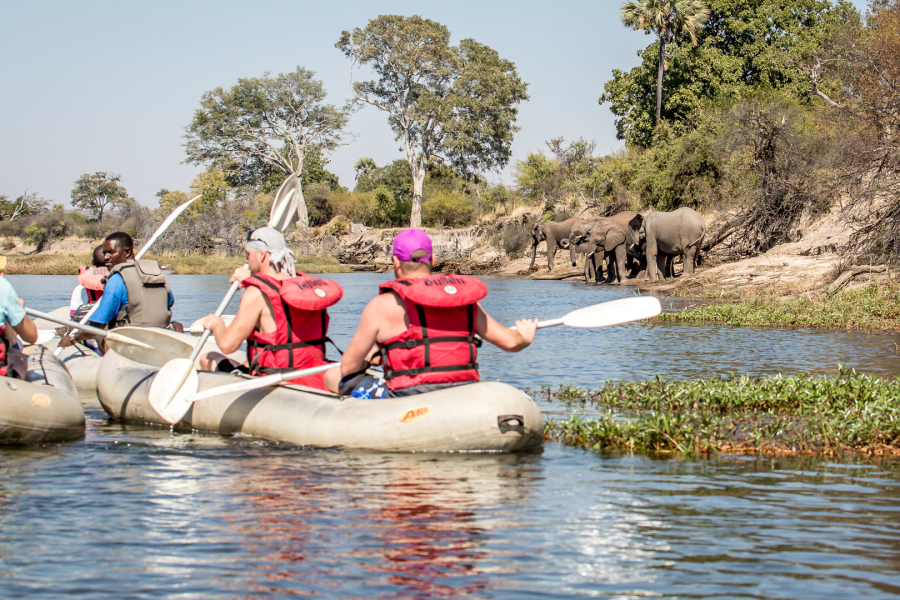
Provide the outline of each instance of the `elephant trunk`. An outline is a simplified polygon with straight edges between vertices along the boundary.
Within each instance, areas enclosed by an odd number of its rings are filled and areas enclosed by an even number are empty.
[[[529,270],[533,269],[535,261],[538,242],[533,238],[532,254],[531,261],[529,268]]]

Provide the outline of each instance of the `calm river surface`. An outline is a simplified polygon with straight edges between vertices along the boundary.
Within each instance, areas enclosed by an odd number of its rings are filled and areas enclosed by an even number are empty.
[[[167,429],[110,424],[95,400],[84,399],[89,427],[83,442],[0,450],[0,598],[80,596],[95,598],[256,598],[296,595],[359,598],[685,597],[724,598],[900,598],[900,464],[836,463],[813,459],[752,459],[678,460],[598,454],[547,443],[542,452],[514,455],[396,455],[308,449],[241,438],[199,434],[171,435]],[[546,329],[530,349],[513,356],[485,347],[480,357],[483,377],[533,389],[564,384],[594,386],[608,379],[691,378],[730,374],[835,373],[840,363],[879,376],[900,375],[899,336],[802,330],[751,329],[638,323],[598,330]],[[552,318],[583,306],[632,294],[628,288],[587,287],[576,283],[492,279],[484,308],[504,324],[523,317]],[[228,284],[221,276],[172,276],[176,318],[187,323],[214,310]],[[385,274],[330,275],[345,287],[346,298],[332,310],[332,338],[344,347],[353,333],[359,313]],[[9,280],[30,306],[47,310],[67,303],[75,277],[9,276]],[[566,415],[566,407],[538,400],[546,416]]]

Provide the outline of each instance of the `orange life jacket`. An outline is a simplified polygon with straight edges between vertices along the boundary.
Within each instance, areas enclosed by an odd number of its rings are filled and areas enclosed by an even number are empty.
[[[79,284],[85,288],[89,299],[89,303],[94,303],[102,297],[104,288],[103,280],[108,274],[108,269],[105,267],[81,267],[78,278]]]
[[[422,279],[390,281],[380,286],[380,292],[394,291],[403,299],[410,324],[406,332],[379,344],[388,388],[396,390],[423,384],[456,383],[479,381],[477,350],[482,341],[475,337],[477,324],[477,302],[487,296],[487,286],[480,280],[470,276],[436,274]]]
[[[327,364],[325,356],[329,318],[327,308],[337,303],[343,297],[343,289],[336,282],[299,273],[296,277],[284,280],[261,274],[254,274],[242,283],[243,287],[257,287],[269,298],[277,330],[271,333],[253,332],[247,341],[247,353],[251,374],[255,375],[285,372]],[[299,384],[325,390],[324,373],[291,381]]]

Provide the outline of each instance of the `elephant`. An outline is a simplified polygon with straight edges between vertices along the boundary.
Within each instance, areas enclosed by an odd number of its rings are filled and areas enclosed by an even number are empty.
[[[639,214],[635,215],[628,224],[628,230],[633,243],[639,246],[644,241],[646,245],[647,275],[645,280],[658,281],[661,270],[663,279],[674,276],[672,263],[675,256],[683,255],[684,275],[689,276],[693,274],[696,266],[698,252],[706,233],[706,222],[700,214],[688,207],[683,207],[671,212],[652,212],[645,217]]]
[[[561,222],[536,223],[533,229],[532,237],[533,241],[532,248],[532,257],[529,270],[533,268],[536,256],[537,245],[542,241],[547,241],[548,270],[552,270],[554,260],[557,249],[569,249],[571,261],[574,265],[575,259],[575,249],[568,244],[568,239],[572,228],[579,219],[574,217]]]
[[[578,218],[572,228],[568,239],[562,241],[560,245],[561,247],[570,251],[571,264],[573,268],[577,265],[576,261],[579,254],[587,254],[587,242],[592,225],[603,217],[589,217],[587,218]]]
[[[573,227],[570,233],[569,244],[575,246],[576,251],[590,253],[595,252],[595,246],[589,242],[592,232],[597,226],[605,228],[606,224],[611,223],[619,224],[623,231],[627,231],[629,221],[638,213],[631,211],[623,211],[611,217],[595,217],[582,220]],[[590,260],[586,259],[585,266],[586,281],[590,281],[592,273],[599,267],[602,272],[602,266],[605,250],[598,261],[593,255]],[[633,251],[626,242],[626,250],[629,254]],[[601,275],[597,274],[595,278],[599,281]],[[621,280],[622,275],[616,276]],[[606,279],[612,279],[609,275]]]
[[[626,264],[628,256],[628,228],[610,217],[600,221],[593,226],[587,244],[588,256],[586,260],[585,274],[588,282],[592,271],[596,281],[600,281],[603,261],[608,256],[607,276],[606,282],[611,284],[614,279],[620,284],[627,276]]]

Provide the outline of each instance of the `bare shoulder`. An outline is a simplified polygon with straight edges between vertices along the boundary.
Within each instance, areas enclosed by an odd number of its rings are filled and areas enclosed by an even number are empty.
[[[403,304],[399,296],[393,292],[386,292],[374,297],[368,304],[364,312],[374,317],[384,317],[394,313],[403,311]]]
[[[254,286],[252,286],[245,289],[241,298],[239,306],[239,312],[248,311],[257,311],[261,310],[264,304],[264,295],[260,289]]]

